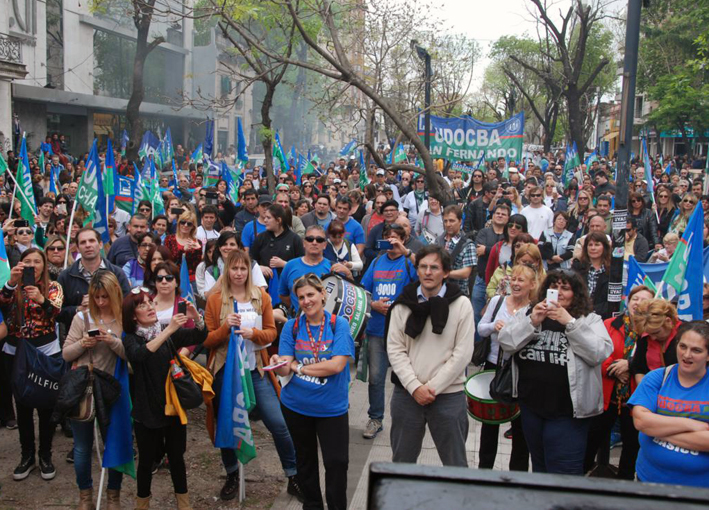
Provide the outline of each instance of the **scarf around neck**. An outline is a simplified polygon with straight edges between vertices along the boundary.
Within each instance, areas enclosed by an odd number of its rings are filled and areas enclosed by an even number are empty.
[[[385,334],[388,329],[392,309],[398,305],[407,306],[412,312],[406,321],[405,334],[416,339],[424,329],[427,319],[431,318],[433,333],[438,335],[442,334],[448,319],[450,305],[457,299],[463,295],[458,286],[450,281],[446,282],[446,292],[443,297],[435,296],[423,302],[418,302],[417,290],[420,284],[418,280],[406,286],[401,294],[392,305],[386,317]]]

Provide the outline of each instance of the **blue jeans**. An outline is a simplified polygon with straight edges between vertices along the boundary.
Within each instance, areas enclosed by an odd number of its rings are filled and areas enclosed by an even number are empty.
[[[94,431],[94,421],[88,422],[80,422],[71,420],[71,425],[73,433],[74,447],[74,466],[76,477],[77,486],[81,490],[89,489],[93,487],[91,470],[92,462]],[[108,489],[113,490],[120,490],[122,482],[123,474],[110,468],[108,471]]]
[[[525,406],[520,404],[523,431],[531,455],[533,472],[559,474],[584,475],[584,460],[591,419],[578,419],[571,417],[545,418]]]
[[[286,476],[289,477],[297,474],[295,448],[283,416],[279,400],[268,375],[262,378],[256,369],[251,372],[257,409],[267,428],[271,433]],[[238,460],[234,449],[221,448],[222,461],[227,473],[231,474],[238,470]],[[218,412],[219,397],[223,381],[223,369],[217,373],[214,379],[213,388],[215,392],[215,418]]]
[[[480,338],[477,330],[477,326],[483,315],[483,310],[487,302],[486,289],[485,280],[478,275],[475,280],[474,286],[472,292],[472,303],[474,311],[474,321],[476,329],[475,334],[475,343],[479,342]]]
[[[385,390],[386,376],[389,364],[385,341],[383,337],[370,335],[367,335],[369,374],[368,386],[369,402],[368,414],[370,419],[382,421],[384,417],[385,403]]]

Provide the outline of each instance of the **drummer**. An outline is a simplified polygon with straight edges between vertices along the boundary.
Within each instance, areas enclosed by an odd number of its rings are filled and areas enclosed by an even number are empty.
[[[369,419],[363,432],[363,438],[374,439],[383,428],[383,422],[385,403],[385,387],[386,375],[389,364],[384,337],[385,320],[388,309],[408,284],[417,279],[416,270],[408,258],[410,252],[404,245],[406,234],[404,228],[395,223],[385,225],[383,232],[383,238],[391,243],[391,247],[374,259],[361,280],[361,286],[372,294],[372,312],[366,328],[365,346],[369,368],[369,406],[368,413]]]

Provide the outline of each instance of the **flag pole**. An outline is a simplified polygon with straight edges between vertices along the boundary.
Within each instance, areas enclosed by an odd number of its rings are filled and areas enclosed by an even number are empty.
[[[14,203],[16,196],[16,191],[18,187],[16,184],[13,188],[10,211],[8,217],[8,219],[12,219],[12,215],[14,211]],[[10,174],[13,172],[9,171],[6,173]]]
[[[12,171],[9,170],[5,173],[8,174],[15,184],[15,186],[13,190],[12,201],[14,204],[14,200],[16,196],[16,192],[19,188],[19,191],[22,197],[29,206],[30,203],[27,196],[26,196],[24,192],[17,182],[16,178],[12,175]],[[9,217],[10,219],[12,215],[12,206]],[[32,215],[35,216],[37,215]]]
[[[245,498],[245,480],[244,465],[238,460],[239,478],[239,503],[243,502]]]
[[[97,420],[94,420],[94,435],[96,447],[97,457],[99,465],[103,465],[101,454],[101,448],[100,443],[101,439],[100,434],[98,428]],[[97,501],[96,505],[95,510],[100,510],[101,506],[102,495],[105,478],[106,470],[107,469],[102,467]]]
[[[66,269],[68,262],[69,251],[69,247],[71,242],[70,235],[71,237],[71,230],[73,225],[75,213],[76,209],[77,209],[78,201],[74,200],[67,232],[67,243],[66,241],[67,246],[65,252],[64,269]]]

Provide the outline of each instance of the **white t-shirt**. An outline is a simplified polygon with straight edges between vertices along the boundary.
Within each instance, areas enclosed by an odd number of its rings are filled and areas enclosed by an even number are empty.
[[[206,249],[206,244],[208,240],[215,239],[219,238],[219,232],[213,229],[211,230],[205,230],[201,224],[197,229],[196,234],[197,239],[201,242],[203,251],[203,255]]]
[[[241,328],[251,328],[262,329],[262,316],[255,310],[250,302],[244,303],[238,301],[238,312],[241,318]],[[252,370],[256,368],[256,357],[255,352],[259,350],[265,349],[268,345],[263,346],[257,345],[247,339],[244,339],[247,357],[248,369]]]
[[[268,288],[268,284],[259,265],[257,264],[252,264],[252,279],[253,285],[257,287]],[[216,280],[210,271],[205,271],[205,277],[204,292],[205,294],[216,284]],[[220,274],[224,271],[222,258],[218,263],[220,270]]]
[[[534,239],[538,240],[544,231],[553,227],[553,211],[548,207],[543,205],[537,208],[534,208],[530,205],[523,208],[520,214],[521,214],[527,219],[528,227],[528,232]]]

